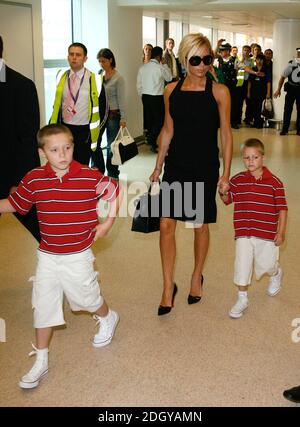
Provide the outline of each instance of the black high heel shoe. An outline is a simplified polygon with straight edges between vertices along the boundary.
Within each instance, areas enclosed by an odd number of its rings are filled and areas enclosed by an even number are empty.
[[[178,289],[176,284],[174,282],[174,287],[172,297],[172,305],[170,306],[165,306],[159,305],[158,312],[158,316],[164,315],[169,313],[174,305],[174,300]]]
[[[203,296],[193,296],[190,294],[189,293],[187,300],[187,301],[189,305],[194,304],[200,302],[200,301],[202,297]],[[204,279],[203,275],[201,275],[201,287],[203,287],[203,283]]]

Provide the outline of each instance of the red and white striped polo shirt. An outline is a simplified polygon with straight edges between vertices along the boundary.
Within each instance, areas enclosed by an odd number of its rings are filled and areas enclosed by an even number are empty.
[[[35,203],[36,205],[38,218],[41,235],[40,250],[46,252],[56,254],[68,254],[80,252],[90,247],[93,242],[94,234],[93,230],[98,223],[98,219],[96,207],[99,198],[109,201],[113,201],[118,196],[119,190],[118,182],[100,173],[97,169],[82,165],[74,160],[70,165],[69,172],[59,179],[48,162],[45,166],[36,168],[25,175],[15,192],[8,198],[13,207],[21,214],[26,214]]]
[[[265,167],[263,167],[263,174],[258,180],[248,171],[240,172],[230,179],[230,187],[229,198],[226,204],[234,203],[234,219],[235,238],[246,237],[255,237],[273,241],[277,232],[279,213],[282,210],[287,210],[284,187],[282,182]]]

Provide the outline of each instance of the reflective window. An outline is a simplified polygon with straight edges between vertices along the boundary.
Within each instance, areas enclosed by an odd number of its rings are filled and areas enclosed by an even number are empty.
[[[173,52],[174,51],[175,56],[177,56],[178,48],[182,38],[182,23],[178,21],[169,21],[169,37],[174,39],[175,45]]]
[[[52,111],[56,85],[56,76],[59,70],[63,69],[67,69],[68,65],[67,58],[67,48],[72,42],[72,0],[42,0],[42,20],[43,42],[44,66],[44,79],[45,101],[46,124],[49,121]]]
[[[156,20],[155,18],[143,16],[143,30],[142,28],[143,34],[143,44],[142,48],[145,44],[152,44],[154,47],[156,44]]]
[[[232,45],[233,45],[233,34],[232,32],[222,31],[218,30],[218,40],[221,39],[225,39],[226,42]]]
[[[72,25],[71,4],[71,0],[42,0],[42,17],[43,39],[43,45],[44,59],[57,59],[66,58],[66,49],[68,45],[72,43]]]
[[[191,33],[195,33],[199,32],[203,34],[205,36],[211,41],[212,41],[212,30],[211,28],[203,27],[198,25],[190,24],[190,31]]]

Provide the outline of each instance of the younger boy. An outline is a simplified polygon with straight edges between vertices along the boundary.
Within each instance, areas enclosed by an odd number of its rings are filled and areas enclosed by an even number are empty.
[[[264,155],[264,145],[259,139],[247,139],[242,148],[243,161],[247,170],[236,174],[230,181],[230,191],[225,194],[219,193],[225,205],[234,202],[234,222],[236,245],[236,254],[234,272],[234,283],[239,287],[238,300],[228,313],[231,318],[238,318],[242,316],[244,311],[248,306],[247,290],[251,280],[253,269],[253,263],[257,280],[265,273],[270,275],[268,290],[269,296],[274,296],[281,290],[282,270],[278,264],[279,254],[279,246],[284,242],[287,217],[287,208],[283,183],[263,165]]]
[[[85,310],[95,314],[94,318],[100,326],[93,340],[93,347],[103,347],[111,342],[119,317],[115,311],[110,310],[100,293],[97,275],[93,268],[94,257],[90,247],[97,238],[105,236],[113,224],[116,213],[119,189],[116,181],[104,176],[96,169],[91,169],[73,160],[73,137],[69,129],[62,125],[47,125],[38,132],[39,153],[47,158],[48,163],[27,173],[15,191],[6,199],[0,200],[0,213],[17,212],[25,215],[35,203],[36,204],[41,235],[41,242],[37,252],[38,260],[36,274],[33,279],[32,302],[34,314],[34,325],[36,332],[36,346],[31,354],[36,354],[36,360],[31,370],[18,382],[21,388],[29,389],[38,386],[40,380],[48,371],[48,350],[54,326],[65,324],[63,313],[63,294],[65,294],[73,311]],[[112,203],[110,213],[104,223],[98,223],[97,210],[98,197]]]

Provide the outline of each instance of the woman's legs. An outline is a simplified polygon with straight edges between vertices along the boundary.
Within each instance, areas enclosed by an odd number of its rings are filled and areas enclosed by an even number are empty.
[[[190,295],[195,296],[202,296],[202,292],[201,279],[204,263],[207,255],[209,244],[209,229],[208,224],[204,224],[199,227],[194,227],[194,268],[191,280],[191,284]]]
[[[163,306],[172,306],[172,298],[174,285],[173,282],[174,269],[176,253],[176,248],[175,233],[177,221],[173,219],[167,218],[161,218],[160,223],[160,248],[162,265],[163,275],[163,292],[161,302],[160,304]]]
[[[118,133],[120,127],[119,122],[120,124],[120,115],[116,115],[116,116],[112,118],[108,118],[106,132],[107,130],[107,154],[106,165],[107,173],[110,177],[114,178],[118,178],[119,174],[119,167],[116,165],[112,165],[111,160],[111,145],[114,141]]]

